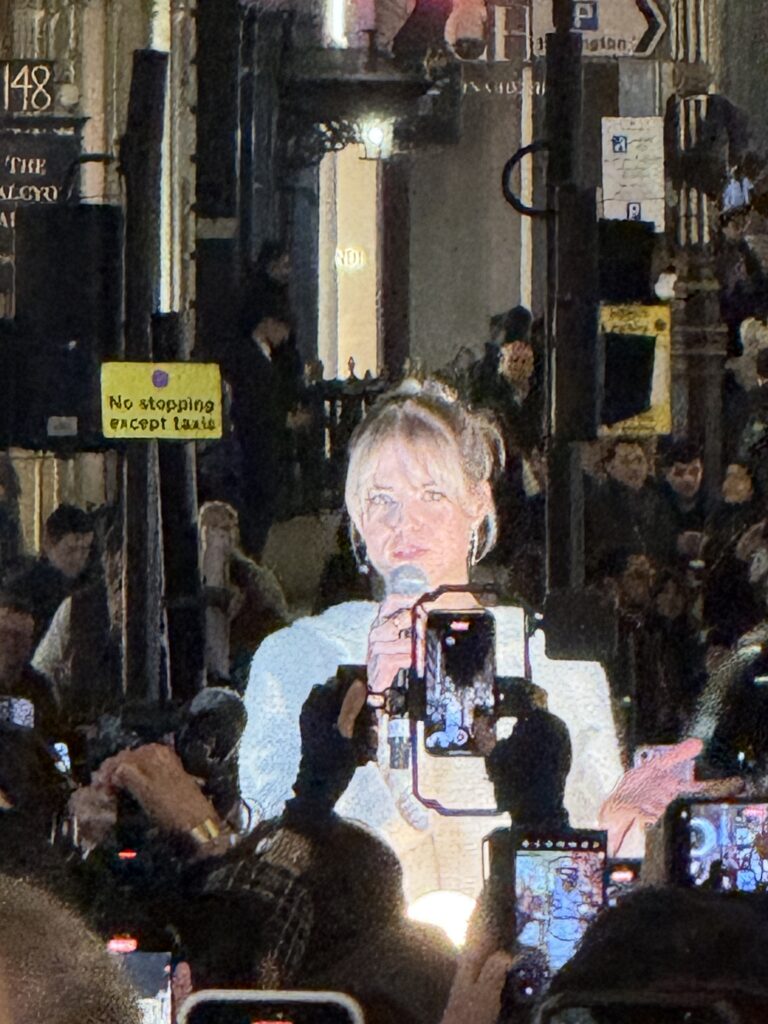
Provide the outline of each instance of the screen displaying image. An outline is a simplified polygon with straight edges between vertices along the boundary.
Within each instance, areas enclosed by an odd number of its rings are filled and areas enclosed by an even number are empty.
[[[494,706],[495,659],[494,654],[495,631],[493,617],[488,614],[433,614],[428,617],[425,671],[427,706],[426,710],[425,743],[427,750],[434,754],[459,753],[475,753],[473,735],[475,716],[478,711],[491,712]]]
[[[602,849],[530,849],[518,848],[515,859],[515,877],[518,926],[518,941],[523,945],[539,949],[546,957],[550,976],[562,967],[572,956],[588,927],[604,905],[604,871],[605,855]]]
[[[695,803],[682,813],[687,816],[687,830],[690,879],[698,886],[710,881],[719,889],[752,892],[768,890],[768,804]]]
[[[171,1024],[171,953],[138,952],[120,953],[115,954],[137,990],[143,1024]]]

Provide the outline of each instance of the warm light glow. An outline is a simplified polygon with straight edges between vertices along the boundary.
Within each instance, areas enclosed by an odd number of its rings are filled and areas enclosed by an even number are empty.
[[[441,928],[452,942],[458,947],[462,946],[465,940],[470,918],[475,906],[475,901],[465,894],[454,891],[433,891],[418,898],[408,909],[408,917],[414,920]]]
[[[107,944],[107,950],[112,953],[131,953],[136,951],[138,947],[138,940],[129,936],[118,936],[109,940]]]

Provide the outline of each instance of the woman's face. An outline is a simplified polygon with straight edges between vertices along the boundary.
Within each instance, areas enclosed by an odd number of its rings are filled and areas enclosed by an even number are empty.
[[[439,452],[434,442],[409,442],[395,437],[384,442],[372,453],[373,469],[361,496],[362,510],[360,529],[372,565],[385,578],[400,565],[415,565],[423,570],[431,586],[452,583],[466,583],[468,575],[467,563],[471,534],[490,509],[490,492],[487,485],[471,491],[462,470],[458,449],[454,454]]]

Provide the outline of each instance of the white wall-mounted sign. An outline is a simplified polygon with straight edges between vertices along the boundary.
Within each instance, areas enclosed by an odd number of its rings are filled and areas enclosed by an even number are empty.
[[[603,217],[610,219],[645,221],[654,223],[656,232],[663,232],[665,224],[664,139],[662,117],[604,117],[602,121]]]

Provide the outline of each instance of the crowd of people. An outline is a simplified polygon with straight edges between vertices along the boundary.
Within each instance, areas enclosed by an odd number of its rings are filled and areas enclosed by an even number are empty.
[[[498,908],[504,904],[492,881],[483,889],[483,839],[508,821],[553,836],[605,829],[611,860],[640,858],[666,808],[680,795],[763,798],[768,741],[763,648],[768,635],[768,526],[763,459],[767,349],[756,354],[753,387],[725,381],[726,449],[722,479],[706,480],[703,451],[694,440],[615,437],[583,446],[586,585],[612,598],[616,619],[616,648],[601,661],[549,659],[543,608],[546,479],[542,352],[531,315],[520,307],[491,321],[492,337],[481,360],[458,360],[435,380],[405,379],[371,406],[350,435],[345,490],[350,546],[338,555],[355,573],[348,589],[343,571],[333,577],[334,603],[294,622],[277,581],[257,560],[276,507],[262,492],[281,476],[279,443],[257,470],[241,462],[238,490],[230,491],[207,450],[200,523],[208,685],[184,706],[128,708],[123,697],[123,540],[121,510],[58,506],[46,520],[38,557],[23,553],[18,481],[8,456],[0,461],[0,867],[0,905],[20,893],[53,922],[64,911],[33,887],[45,887],[82,915],[102,940],[119,932],[138,935],[141,948],[171,950],[185,987],[308,988],[344,991],[359,1000],[369,1022],[527,1022],[537,996],[536,971]],[[631,1022],[648,993],[693,1000],[704,981],[732,996],[747,1022],[765,1011],[760,956],[732,968],[733,956],[765,928],[761,896],[717,892],[673,892],[649,869],[649,885],[597,918],[571,962],[549,982],[547,998],[585,999],[598,990],[608,1000],[589,1020]],[[458,722],[479,756],[425,756],[419,724],[402,733],[398,685],[425,668],[425,618],[413,608],[419,595],[447,586],[428,610],[492,615],[497,678],[518,724],[502,730],[495,705]],[[288,384],[300,371],[277,368],[288,340],[284,256],[271,251],[245,328],[257,359]],[[232,418],[242,454],[264,455],[263,430],[298,431],[302,400],[281,395],[275,377],[264,402],[254,400],[245,364],[231,369]],[[477,905],[461,956],[439,930],[408,918],[406,910],[433,892],[458,893]],[[478,578],[495,579],[502,602],[486,609],[474,584]],[[0,1021],[9,965],[0,932]],[[414,746],[405,768],[391,753],[404,734]],[[127,992],[116,979],[103,983],[118,1007]],[[702,920],[719,926],[705,941]]]

